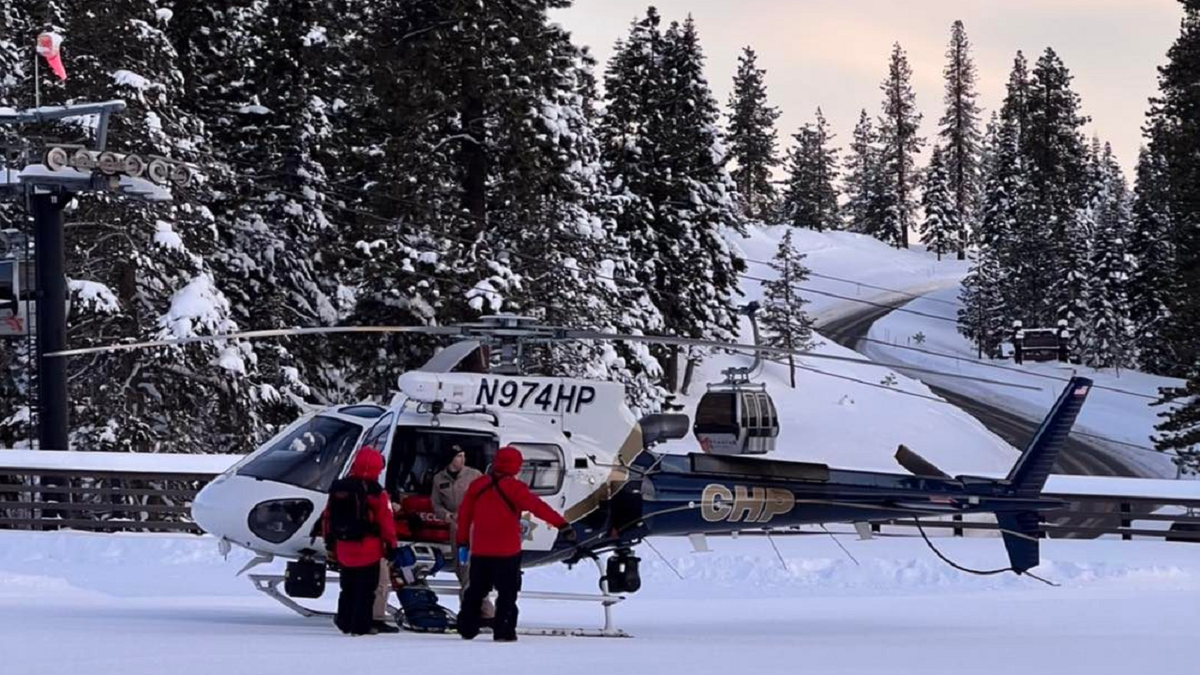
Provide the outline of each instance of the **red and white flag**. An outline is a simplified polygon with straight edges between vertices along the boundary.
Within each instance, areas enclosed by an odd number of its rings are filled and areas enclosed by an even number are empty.
[[[53,32],[47,32],[39,35],[37,39],[37,53],[45,59],[49,67],[60,80],[65,80],[67,76],[65,69],[60,56],[60,46],[63,38],[58,34]]]

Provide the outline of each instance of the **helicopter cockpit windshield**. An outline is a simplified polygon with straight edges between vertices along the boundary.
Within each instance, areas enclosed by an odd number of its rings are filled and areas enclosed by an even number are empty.
[[[284,483],[324,493],[338,477],[345,463],[354,451],[358,440],[363,430],[362,426],[336,418],[318,415],[278,439],[267,449],[237,470],[239,475]]]

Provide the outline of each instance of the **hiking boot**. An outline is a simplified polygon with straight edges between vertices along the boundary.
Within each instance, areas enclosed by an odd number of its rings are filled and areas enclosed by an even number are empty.
[[[385,634],[395,634],[400,632],[400,628],[392,625],[382,620],[373,622],[372,627],[374,632]]]

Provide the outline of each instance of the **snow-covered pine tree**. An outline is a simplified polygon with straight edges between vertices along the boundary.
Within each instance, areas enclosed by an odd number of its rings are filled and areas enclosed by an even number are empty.
[[[1008,323],[1019,319],[1028,327],[1042,322],[1036,312],[1044,301],[1044,288],[1036,266],[1046,265],[1046,229],[1028,217],[1033,200],[1023,143],[1028,125],[1029,74],[1027,62],[1022,53],[1017,52],[1006,87],[1006,95],[1000,112],[995,143],[991,155],[991,166],[985,178],[983,208],[979,235],[980,245],[991,245],[1006,282],[1003,290]]]
[[[977,345],[979,358],[998,358],[1001,343],[1010,335],[1011,324],[1005,302],[1005,292],[1007,283],[996,244],[982,243],[979,248],[978,257],[963,281],[960,296],[963,306],[958,313],[958,331]]]
[[[1127,243],[1132,219],[1127,185],[1109,144],[1105,144],[1098,159],[1099,178],[1095,227],[1092,246],[1089,333],[1091,338],[1085,345],[1084,363],[1097,368],[1125,368],[1132,365],[1131,337],[1132,333],[1127,289],[1130,275],[1130,257],[1127,252]]]
[[[747,217],[763,220],[771,210],[776,191],[772,181],[772,169],[780,163],[776,154],[776,132],[774,124],[780,113],[778,109],[769,105],[764,78],[766,71],[757,66],[757,55],[751,47],[746,46],[739,58],[739,65],[733,81],[733,90],[730,96],[727,134],[729,157],[735,165],[731,175],[738,189]]]
[[[1001,202],[1004,196],[1002,191],[990,196],[988,192],[995,189],[993,177],[999,177],[1001,169],[999,165],[1001,151],[1000,140],[1001,123],[997,112],[993,111],[982,140],[980,156],[979,189],[975,226],[972,232],[971,241],[976,245],[992,241],[995,237],[988,227],[993,223],[989,221],[988,213],[995,208],[992,200],[998,197]]]
[[[837,175],[837,149],[831,146],[832,132],[819,107],[815,123],[806,123],[793,137],[794,143],[787,160],[788,180],[780,211],[784,218],[796,227],[806,227],[819,231],[839,229],[842,221],[838,201],[838,193],[834,183]]]
[[[1134,347],[1139,368],[1145,371],[1159,374],[1169,372],[1175,359],[1170,342],[1162,333],[1172,317],[1168,302],[1172,294],[1176,264],[1171,205],[1168,193],[1166,158],[1151,147],[1142,147],[1139,154],[1134,192],[1133,217],[1128,249],[1132,267],[1128,288]]]
[[[659,17],[653,10],[635,25],[611,61],[606,76],[607,107],[600,126],[609,178],[622,192],[623,209],[618,218],[619,232],[630,240],[634,260],[639,266],[639,280],[650,291],[653,304],[663,315],[664,329],[673,334],[724,339],[734,336],[737,324],[732,298],[737,294],[737,261],[724,239],[726,228],[741,229],[741,219],[734,201],[735,189],[724,164],[725,155],[716,128],[718,111],[703,74],[703,58],[693,21],[672,25],[664,34],[658,29]]]
[[[0,25],[3,29],[0,33],[0,106],[18,108],[32,105],[32,91],[26,90],[33,58],[36,32],[32,17],[29,11],[31,3],[18,0],[0,0]]]
[[[881,157],[884,191],[875,197],[880,200],[877,205],[884,214],[882,238],[898,248],[909,248],[909,228],[915,225],[917,172],[914,158],[924,145],[924,139],[918,135],[922,115],[916,108],[915,94],[911,85],[912,70],[905,51],[896,42],[890,57],[888,73],[880,88],[884,93],[878,133]]]
[[[955,242],[953,247],[959,260],[964,260],[971,233],[975,226],[979,187],[980,154],[979,107],[977,103],[976,70],[970,51],[970,44],[962,21],[955,21],[952,27],[950,43],[946,53],[947,63],[944,69],[945,85],[945,111],[940,121],[939,135],[945,148],[945,161],[950,188],[954,203],[955,224],[958,229],[953,235]]]
[[[763,339],[768,346],[793,351],[807,350],[812,344],[812,321],[802,307],[808,302],[803,299],[796,287],[808,279],[810,271],[803,264],[804,255],[797,251],[793,242],[793,230],[787,229],[769,266],[776,272],[775,278],[763,283],[764,306],[759,317],[763,330]],[[791,388],[796,388],[795,357],[790,353],[787,358],[790,374]]]
[[[73,320],[71,341],[75,344],[109,343],[116,337],[176,337],[236,330],[228,300],[218,287],[209,261],[218,241],[212,223],[201,210],[184,199],[175,204],[145,204],[104,196],[83,198],[71,219],[81,223],[68,240],[68,273],[73,279],[102,285],[104,302],[80,303],[81,311]],[[90,449],[202,452],[244,450],[254,422],[230,410],[255,412],[255,391],[246,384],[246,374],[254,368],[252,352],[242,346],[209,344],[71,363],[74,443]],[[185,85],[177,54],[165,31],[173,15],[152,0],[114,0],[103,3],[64,3],[60,17],[69,55],[70,78],[63,85],[42,89],[49,102],[125,99],[130,108],[114,120],[109,135],[110,148],[147,154],[186,156],[188,149],[205,142],[201,121],[180,107]]]
[[[1185,9],[1180,35],[1169,51],[1167,63],[1159,69],[1159,96],[1153,100],[1147,127],[1152,131],[1151,151],[1165,157],[1166,191],[1173,243],[1174,264],[1170,274],[1172,290],[1166,301],[1169,316],[1158,335],[1172,354],[1168,374],[1189,379],[1185,387],[1162,391],[1164,402],[1176,403],[1178,407],[1165,415],[1155,446],[1161,450],[1179,452],[1179,461],[1187,461],[1192,472],[1200,462],[1200,379],[1200,315],[1200,89],[1195,85],[1200,79],[1200,0],[1180,0]]]
[[[349,210],[339,212],[339,256],[345,259],[339,305],[351,307],[346,322],[357,324],[423,325],[455,322],[476,317],[467,294],[495,290],[489,298],[501,304],[500,287],[479,282],[467,260],[491,258],[486,238],[486,203],[473,198],[468,209],[466,166],[478,167],[476,142],[486,142],[486,123],[466,128],[468,101],[477,113],[479,75],[475,68],[481,41],[477,19],[463,14],[461,7],[436,0],[414,0],[400,3],[377,3],[352,48],[356,62],[364,63],[364,78],[352,80],[348,111],[356,123],[339,131],[342,197]],[[333,346],[348,348],[353,382],[361,397],[377,396],[394,388],[397,374],[421,362],[437,347],[435,341],[400,336],[370,339],[346,338]]]
[[[865,109],[860,112],[859,119],[853,132],[845,163],[843,190],[847,200],[842,208],[850,230],[881,238],[882,225],[873,218],[876,213],[875,206],[878,200],[876,193],[880,179],[880,155],[876,144],[877,138],[872,121]]]
[[[319,114],[306,118],[303,112],[317,98],[332,99],[309,74],[322,57],[340,64],[346,59],[328,47],[338,39],[323,30],[334,18],[312,2],[294,3],[286,16],[260,0],[216,0],[206,3],[175,3],[166,31],[178,51],[178,63],[185,82],[180,104],[197,117],[214,152],[201,149],[194,158],[205,166],[205,183],[188,195],[200,216],[219,239],[209,260],[218,286],[227,294],[233,319],[242,329],[332,325],[337,319],[330,296],[317,279],[329,258],[319,241],[332,239],[332,220],[324,210],[323,167],[315,157],[315,149],[328,142],[332,123]],[[339,387],[328,338],[302,339],[245,345],[251,405],[232,412],[244,422],[247,436],[268,437],[296,414],[295,398],[327,404],[348,398],[349,390]]]
[[[1082,296],[1087,270],[1085,244],[1093,228],[1087,221],[1089,203],[1086,148],[1079,129],[1087,119],[1079,114],[1079,96],[1070,88],[1071,76],[1054,51],[1048,48],[1027,79],[1024,75],[1023,60],[1019,54],[1009,84],[1009,91],[1002,113],[1002,136],[1007,140],[1016,137],[1021,161],[1014,191],[1009,191],[1013,224],[1006,260],[1013,285],[1008,305],[1022,310],[1025,326],[1052,325],[1069,314],[1082,322]]]
[[[600,168],[598,146],[590,128],[594,79],[582,54],[546,15],[554,1],[480,7],[423,1],[377,7],[370,42],[391,76],[373,80],[375,97],[364,100],[363,116],[376,134],[360,152],[364,206],[387,217],[357,224],[351,241],[367,261],[359,291],[357,320],[414,323],[452,322],[498,311],[517,311],[555,324],[623,330],[655,329],[653,309],[624,277],[636,268],[628,249],[645,241],[616,238],[614,216],[619,207]],[[600,347],[556,350],[541,361],[545,369],[575,375],[599,360],[594,353],[606,351],[600,370],[616,378],[651,367],[639,350],[629,350],[626,360]],[[428,344],[409,341],[395,350],[366,352],[355,358],[363,385],[389,386],[399,369],[428,352]]]
[[[660,234],[655,226],[656,211],[666,198],[663,176],[658,173],[664,153],[660,146],[666,127],[660,104],[666,82],[661,68],[662,50],[661,17],[652,6],[645,16],[632,22],[628,36],[618,42],[605,72],[605,107],[596,129],[602,145],[606,173],[619,196],[620,204],[617,220],[621,235],[629,244],[639,282],[646,288],[653,288],[659,274],[657,262]],[[656,306],[660,299],[651,297]]]
[[[961,233],[951,171],[946,162],[948,153],[939,145],[935,145],[932,151],[930,162],[923,176],[923,186],[922,205],[925,216],[924,221],[920,224],[921,240],[929,250],[935,252],[939,261],[943,255],[960,248],[961,244],[960,238]]]
[[[668,76],[663,117],[671,121],[663,144],[668,158],[666,166],[672,181],[670,214],[657,225],[666,233],[680,234],[660,249],[660,260],[669,262],[662,279],[664,303],[659,305],[667,329],[679,334],[716,339],[734,339],[739,321],[733,303],[740,291],[737,273],[743,264],[726,243],[726,232],[744,233],[743,221],[736,207],[734,185],[725,166],[726,157],[717,126],[719,112],[704,75],[704,59],[693,20],[689,17],[682,25],[673,24],[664,35],[663,67]],[[674,310],[683,310],[673,317]]]
[[[1094,289],[1092,278],[1093,241],[1099,212],[1099,203],[1089,207],[1078,209],[1069,220],[1068,225],[1059,229],[1061,240],[1058,255],[1055,260],[1060,278],[1051,280],[1060,300],[1056,313],[1059,321],[1064,321],[1071,332],[1069,347],[1071,358],[1076,361],[1083,361],[1087,355],[1087,346],[1094,341],[1092,307],[1092,293]],[[1037,325],[1054,325],[1045,320]]]
[[[1155,427],[1158,433],[1154,438],[1156,448],[1161,451],[1172,453],[1181,473],[1200,474],[1200,367],[1194,367],[1193,373],[1182,387],[1163,388],[1160,393],[1162,397],[1156,404],[1171,404],[1178,406],[1169,412],[1159,413],[1164,420]]]

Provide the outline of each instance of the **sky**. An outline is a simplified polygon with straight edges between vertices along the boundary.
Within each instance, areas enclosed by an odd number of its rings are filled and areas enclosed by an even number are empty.
[[[571,31],[577,44],[586,45],[604,65],[617,39],[626,35],[632,19],[643,15],[649,3],[658,7],[665,23],[694,16],[707,59],[707,76],[724,111],[742,47],[753,46],[764,69],[770,102],[783,112],[777,124],[781,148],[789,147],[792,134],[821,108],[837,134],[835,144],[845,147],[862,108],[877,117],[882,98],[879,86],[885,75],[892,44],[898,41],[909,55],[918,108],[924,113],[922,132],[929,141],[921,157],[927,159],[943,106],[943,71],[950,27],[955,19],[964,21],[979,73],[980,104],[985,108],[984,119],[1000,106],[1008,73],[1017,50],[1023,50],[1032,64],[1048,45],[1054,48],[1074,76],[1073,86],[1082,99],[1083,113],[1093,119],[1084,131],[1111,142],[1120,162],[1131,176],[1137,155],[1148,98],[1157,93],[1157,69],[1178,34],[1183,7],[1175,0],[736,0],[577,0],[573,8],[556,10],[552,18]]]

